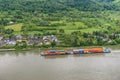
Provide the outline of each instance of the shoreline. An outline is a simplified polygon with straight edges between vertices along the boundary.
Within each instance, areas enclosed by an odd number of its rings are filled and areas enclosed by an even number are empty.
[[[19,49],[11,48],[7,49],[7,48],[0,49],[0,52],[7,51],[26,51],[37,50],[35,49],[40,50],[49,50],[53,49],[51,50],[61,49],[65,49],[69,50],[83,48],[89,48],[102,47],[109,48],[113,50],[118,49],[120,49],[120,45],[109,45],[107,46],[87,46],[73,47],[55,47],[51,48],[53,47],[47,48],[31,48]]]
[[[12,49],[7,49],[3,48],[5,49],[0,49],[0,52],[5,51],[15,51],[17,49],[14,49],[10,48]]]

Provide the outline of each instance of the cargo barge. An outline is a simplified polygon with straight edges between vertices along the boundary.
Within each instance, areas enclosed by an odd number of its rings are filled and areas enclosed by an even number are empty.
[[[73,50],[73,54],[82,54],[95,53],[110,53],[112,51],[110,49],[104,48],[90,48],[86,49],[77,49]]]
[[[58,55],[69,55],[73,54],[71,55],[78,54],[84,54],[97,53],[111,53],[111,50],[106,48],[89,48],[85,49],[75,49],[70,52],[69,50],[69,52],[66,50],[50,50],[46,51],[39,55],[43,56],[47,56]]]
[[[50,51],[46,51],[43,53],[39,55],[43,56],[47,56],[58,55],[66,55],[70,54],[68,51],[64,50],[48,50]]]

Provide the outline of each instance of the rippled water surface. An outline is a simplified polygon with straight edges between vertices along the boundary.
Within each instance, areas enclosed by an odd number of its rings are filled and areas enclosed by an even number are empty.
[[[114,50],[116,51],[112,51],[112,53],[100,54],[93,54],[75,55],[68,55],[52,56],[46,57],[40,56],[40,52],[38,51],[17,52],[0,52],[0,80],[120,80],[120,50]]]

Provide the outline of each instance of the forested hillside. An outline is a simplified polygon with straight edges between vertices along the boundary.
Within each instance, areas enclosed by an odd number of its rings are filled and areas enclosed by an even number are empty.
[[[72,46],[99,45],[118,44],[120,43],[120,10],[120,0],[0,0],[0,33],[3,34],[8,37],[15,35],[34,35],[36,34],[40,36],[48,35],[52,35],[53,34],[57,36],[62,43],[57,46],[61,46],[68,46]]]
[[[89,11],[104,10],[115,10],[119,9],[118,6],[113,3],[114,2],[116,1],[114,0],[1,0],[0,3],[0,10],[6,11],[7,10],[17,10],[28,11],[32,12],[36,11],[47,12],[45,11],[54,12],[60,10],[69,10],[71,8],[78,9],[76,10]]]

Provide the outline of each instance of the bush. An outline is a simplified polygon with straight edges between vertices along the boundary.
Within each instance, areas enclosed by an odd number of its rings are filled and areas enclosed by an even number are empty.
[[[117,45],[118,43],[114,40],[109,43],[111,45]]]
[[[52,42],[51,43],[51,47],[55,47],[56,46],[56,42],[54,41]]]
[[[115,39],[116,42],[119,43],[120,43],[120,38]]]
[[[59,29],[59,33],[64,33],[65,32],[64,29]]]
[[[51,47],[50,46],[50,44],[44,44],[40,47],[47,48]]]

